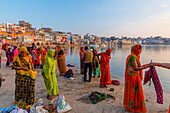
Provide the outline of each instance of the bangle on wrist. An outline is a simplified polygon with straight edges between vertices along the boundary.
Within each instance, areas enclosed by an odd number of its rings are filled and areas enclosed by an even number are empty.
[[[149,66],[147,66],[145,64],[144,69],[145,69]]]

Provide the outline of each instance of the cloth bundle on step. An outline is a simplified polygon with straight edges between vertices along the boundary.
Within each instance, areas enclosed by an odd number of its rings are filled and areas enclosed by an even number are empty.
[[[157,97],[157,103],[162,104],[163,104],[163,91],[159,78],[157,73],[155,67],[150,67],[150,69],[149,70],[145,72],[144,83],[144,85],[152,78],[153,83],[156,91]]]
[[[111,81],[113,85],[120,85],[120,82],[117,80],[113,80]]]
[[[100,101],[104,100],[108,98],[111,98],[115,100],[115,97],[111,95],[103,93],[98,92],[96,91],[92,91],[90,95],[89,96],[91,103],[94,104],[98,103]]]
[[[66,72],[65,77],[67,78],[74,77],[74,75],[72,69],[70,69]]]
[[[67,67],[76,67],[74,65],[68,64],[67,63]]]

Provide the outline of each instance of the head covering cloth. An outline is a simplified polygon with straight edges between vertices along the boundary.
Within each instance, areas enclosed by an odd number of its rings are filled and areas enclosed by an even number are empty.
[[[105,51],[108,52],[110,55],[112,51],[110,48]]]
[[[19,55],[23,54],[22,53],[22,52],[26,52],[29,56],[29,53],[26,47],[21,47],[19,50]]]
[[[131,52],[132,53],[133,53],[137,56],[139,57],[141,48],[141,45],[140,44],[136,44],[136,45],[132,47]]]
[[[80,51],[84,53],[84,47],[82,47],[81,46]]]

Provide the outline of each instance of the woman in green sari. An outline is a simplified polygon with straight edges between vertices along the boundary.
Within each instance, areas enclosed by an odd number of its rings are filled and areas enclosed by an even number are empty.
[[[93,75],[94,79],[96,77],[94,76],[100,77],[100,73],[101,74],[99,61],[97,49],[96,51],[95,49],[92,45],[92,47],[89,48],[92,49],[93,49],[93,57],[94,55],[93,60],[93,73],[94,77]]]
[[[44,79],[44,80],[47,90],[48,96],[47,94],[47,99],[51,100],[51,98],[52,100],[51,95],[56,96],[58,96],[59,92],[57,82],[56,73],[55,75],[56,67],[56,60],[53,58],[55,54],[55,51],[52,49],[50,49],[47,54],[45,64],[43,67],[42,72],[41,72]]]

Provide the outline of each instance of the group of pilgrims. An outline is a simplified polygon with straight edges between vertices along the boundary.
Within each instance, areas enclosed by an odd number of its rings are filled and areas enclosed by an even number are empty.
[[[40,46],[42,47],[36,47],[33,43],[31,47],[25,47],[21,44],[19,48],[16,46],[14,46],[12,51],[10,51],[11,48],[9,44],[3,44],[3,48],[2,46],[3,51],[5,51],[7,59],[6,63],[6,67],[11,67],[16,71],[15,80],[15,93],[14,104],[21,108],[29,109],[33,104],[37,102],[35,98],[35,81],[37,72],[35,70],[39,68],[42,69],[41,73],[44,79],[45,85],[47,89],[47,98],[48,100],[52,100],[52,96],[57,96],[59,95],[59,91],[55,72],[57,68],[59,71],[60,76],[64,76],[67,70],[66,68],[64,52],[62,49],[62,45],[58,45],[55,49],[51,49],[48,45],[47,48]],[[0,78],[3,82],[4,80],[1,76]]]
[[[56,69],[58,69],[60,76],[64,76],[67,70],[65,60],[64,52],[62,49],[62,45],[58,45],[55,49],[51,49],[49,45],[45,48],[41,46],[37,48],[34,43],[31,47],[25,47],[21,45],[20,48],[14,46],[12,51],[8,50],[8,43],[2,48],[6,52],[7,58],[7,62],[6,66],[10,66],[16,71],[15,82],[15,93],[14,104],[19,106],[17,107],[27,109],[33,105],[38,100],[35,100],[35,82],[37,71],[36,73],[36,68],[40,68],[42,69],[41,73],[44,79],[45,85],[47,89],[47,99],[52,100],[52,96],[58,96],[59,92],[56,75]],[[140,60],[140,54],[142,51],[142,46],[138,44],[132,47],[130,55],[126,58],[125,73],[125,80],[124,95],[123,106],[127,111],[132,112],[147,112],[145,105],[144,95],[142,85],[143,75],[142,70],[150,67],[151,66],[157,66],[166,68],[170,69],[170,64],[166,63],[152,63],[141,65]],[[95,78],[95,77],[100,78],[100,88],[107,88],[107,84],[108,85],[112,84],[111,79],[109,61],[110,63],[112,49],[108,49],[104,52],[98,53],[96,49],[93,47],[84,46],[86,47],[80,47],[80,72],[83,76],[83,82],[91,82],[92,77]],[[89,76],[87,81],[87,68],[89,73],[88,74]]]

